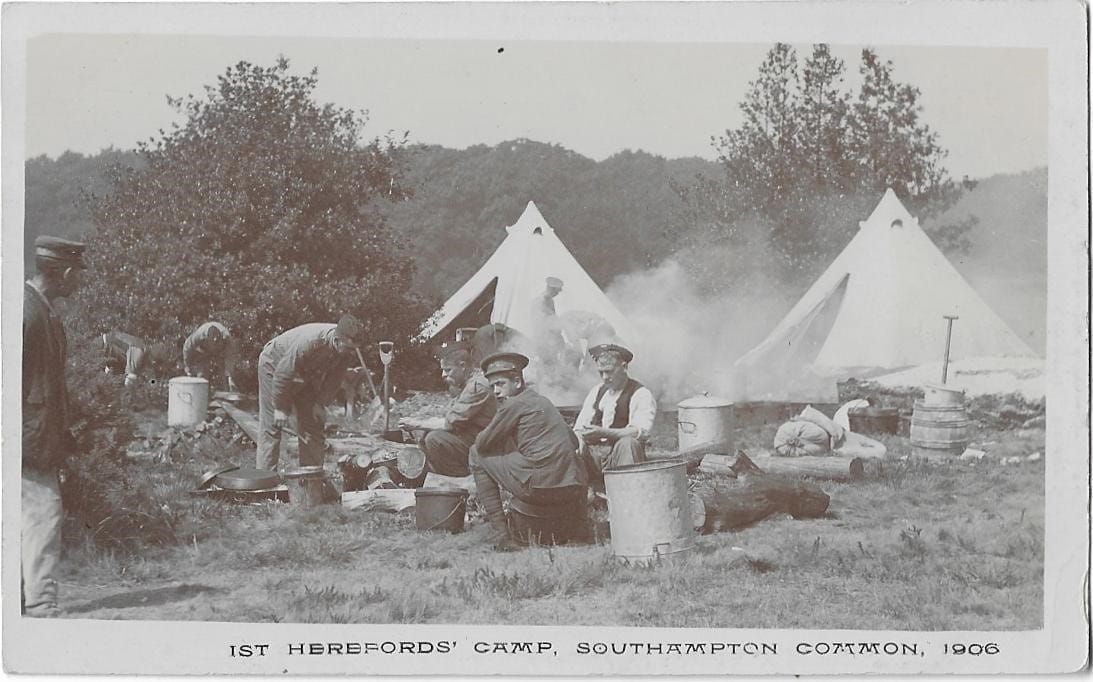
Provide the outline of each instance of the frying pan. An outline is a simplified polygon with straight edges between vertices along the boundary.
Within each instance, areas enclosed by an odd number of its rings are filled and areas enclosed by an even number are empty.
[[[229,490],[248,491],[264,490],[278,486],[281,482],[281,477],[274,471],[251,469],[236,468],[230,471],[219,474],[213,481],[218,487]]]

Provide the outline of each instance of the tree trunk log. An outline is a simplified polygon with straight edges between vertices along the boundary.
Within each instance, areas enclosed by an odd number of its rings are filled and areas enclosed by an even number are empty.
[[[705,473],[726,476],[732,478],[736,478],[737,474],[733,467],[737,460],[735,457],[731,457],[727,455],[713,454],[707,454],[701,460],[698,471]]]
[[[826,512],[831,498],[816,486],[800,482],[762,474],[749,476],[746,484],[739,487],[723,487],[697,493],[706,509],[703,533],[738,530],[778,513],[786,513],[798,519],[820,517]]]
[[[860,458],[846,458],[835,456],[819,456],[779,457],[754,457],[754,463],[765,472],[773,474],[782,474],[792,476],[801,476],[819,479],[844,481],[859,480],[865,477],[865,462]]]
[[[348,509],[361,509],[375,511],[382,511],[397,512],[414,507],[416,503],[415,491],[410,489],[381,489],[346,492],[341,495],[342,506]]]

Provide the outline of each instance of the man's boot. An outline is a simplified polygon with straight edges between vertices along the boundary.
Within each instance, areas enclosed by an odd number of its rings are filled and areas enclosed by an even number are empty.
[[[506,517],[502,516],[489,519],[490,531],[488,540],[495,551],[504,552],[521,551],[524,547],[511,536]]]

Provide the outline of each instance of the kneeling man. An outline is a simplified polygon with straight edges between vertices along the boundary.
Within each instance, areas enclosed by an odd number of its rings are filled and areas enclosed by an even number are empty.
[[[645,444],[651,431],[656,413],[656,402],[650,390],[628,376],[628,364],[633,358],[632,351],[615,344],[602,344],[589,349],[602,381],[589,392],[576,419],[574,427],[582,442],[581,447],[582,458],[590,468],[589,475],[596,483],[601,479],[603,471],[622,465],[645,462]]]
[[[442,377],[454,399],[444,417],[429,419],[409,417],[401,419],[398,425],[404,430],[425,432],[418,442],[425,455],[428,470],[445,476],[464,477],[469,475],[469,451],[476,437],[491,421],[497,410],[497,401],[489,384],[472,362],[472,350],[469,344],[457,343],[441,349],[439,354]]]
[[[521,545],[509,535],[499,489],[504,488],[515,497],[532,504],[553,506],[584,499],[587,477],[576,455],[578,440],[557,409],[550,401],[526,386],[523,371],[530,361],[527,357],[516,353],[499,353],[486,358],[481,366],[500,404],[495,417],[477,437],[471,452],[471,470],[474,475],[479,500],[492,527],[495,548],[501,550],[517,549]]]

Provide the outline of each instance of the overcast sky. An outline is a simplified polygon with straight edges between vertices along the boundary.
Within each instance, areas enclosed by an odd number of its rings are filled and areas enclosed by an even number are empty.
[[[109,146],[127,150],[175,120],[164,96],[197,93],[239,59],[269,66],[281,53],[290,59],[296,72],[319,68],[318,100],[370,110],[369,134],[409,131],[411,141],[458,148],[522,137],[561,145],[599,161],[624,149],[640,149],[667,157],[698,156],[714,159],[709,138],[740,123],[738,104],[771,44],[446,41],[135,35],[53,35],[34,38],[28,43],[26,154],[56,156],[66,150],[91,154]],[[950,152],[947,164],[952,175],[978,177],[1047,165],[1047,52],[1033,49],[941,47],[876,47],[881,56],[894,62],[896,78],[921,88],[924,118]],[[848,82],[856,85],[860,46],[837,46],[834,51],[848,63]],[[800,45],[801,60],[809,48]]]

